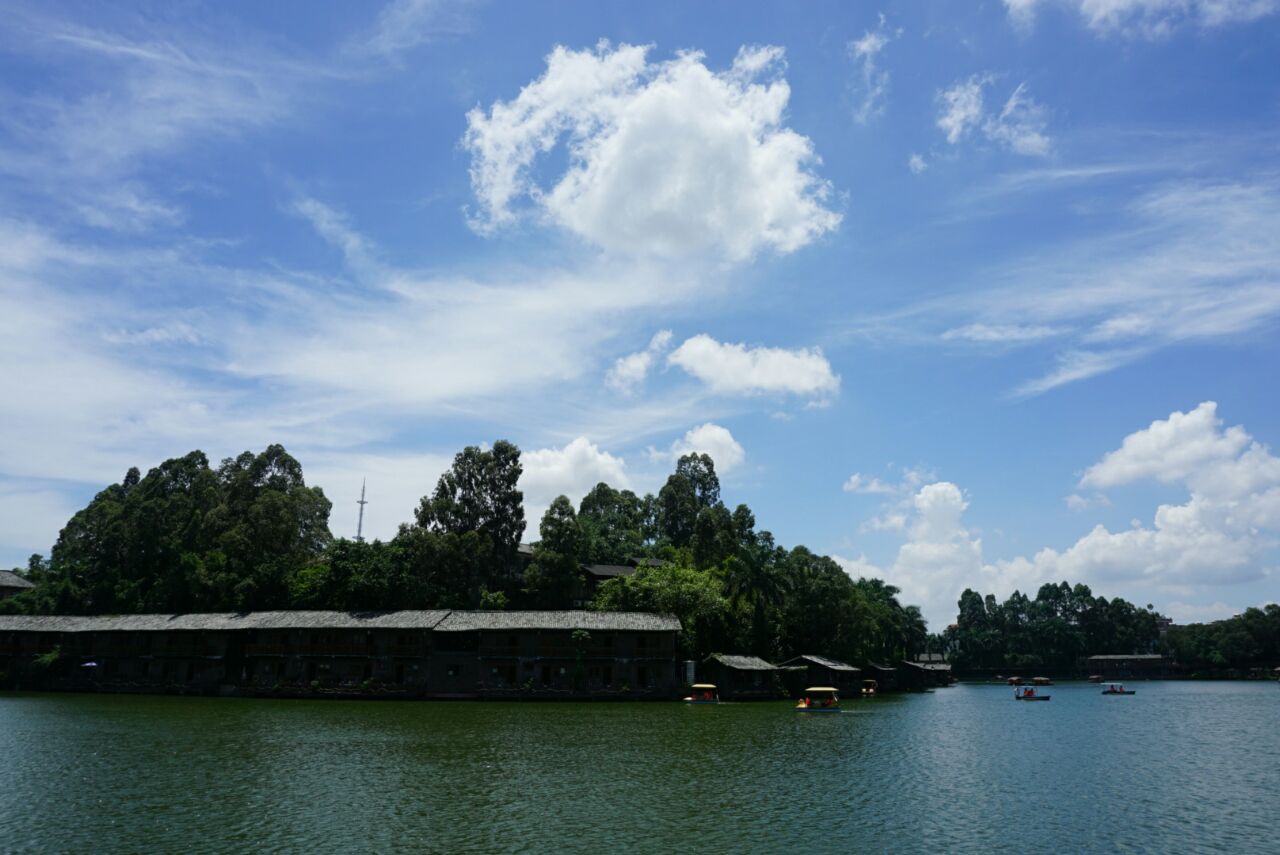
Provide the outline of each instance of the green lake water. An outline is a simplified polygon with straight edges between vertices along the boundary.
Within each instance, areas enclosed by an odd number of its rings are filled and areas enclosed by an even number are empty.
[[[785,852],[1196,851],[1280,852],[1280,687],[1273,683],[1134,683],[1135,697],[1102,697],[1096,685],[1056,685],[1050,703],[1018,703],[1004,686],[960,686],[927,694],[851,702],[841,715],[800,715],[781,703],[689,707],[676,703],[332,702],[129,696],[0,694],[0,852],[153,853],[208,852]]]

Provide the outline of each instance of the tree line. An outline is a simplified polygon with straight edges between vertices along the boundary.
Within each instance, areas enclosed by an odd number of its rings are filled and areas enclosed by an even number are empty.
[[[279,445],[224,460],[215,469],[200,450],[165,462],[143,475],[135,468],[96,496],[62,528],[48,558],[33,556],[23,574],[37,584],[33,590],[0,602],[0,612],[71,614],[160,613],[311,609],[362,611],[445,608],[568,609],[586,593],[582,564],[640,563],[633,575],[609,579],[596,590],[587,607],[599,609],[673,612],[683,622],[683,655],[701,657],[716,651],[749,653],[772,659],[814,652],[854,662],[898,659],[923,650],[929,638],[919,608],[899,603],[896,588],[877,579],[851,579],[836,562],[802,547],[783,548],[743,503],[730,510],[723,500],[713,460],[703,453],[682,456],[658,493],[641,495],[600,483],[575,506],[565,495],[556,498],[541,519],[531,557],[519,554],[524,515],[519,448],[499,440],[491,448],[465,447],[392,539],[370,542],[333,537],[328,526],[331,504],[320,488],[306,485],[301,465]]]
[[[1036,669],[1058,673],[1074,672],[1081,657],[1104,654],[1156,653],[1163,619],[1150,605],[1141,609],[1121,598],[1095,597],[1087,585],[1062,583],[1044,583],[1033,600],[1017,590],[1001,604],[995,596],[966,589],[959,598],[957,623],[946,630],[942,637],[957,671],[1020,671]]]
[[[1230,671],[1239,673],[1280,666],[1280,605],[1272,603],[1262,608],[1248,608],[1241,614],[1228,619],[1205,623],[1170,627],[1161,643],[1162,652],[1198,672],[1214,674]]]
[[[1163,654],[1192,673],[1227,675],[1280,665],[1280,605],[1270,604],[1263,609],[1251,608],[1232,618],[1205,624],[1174,625],[1151,606],[1138,607],[1121,598],[1094,597],[1088,585],[1043,584],[1034,599],[1016,591],[1002,603],[967,588],[959,598],[957,623],[940,635],[939,645],[948,650],[954,667],[960,672],[1024,672],[1031,669],[1057,673],[1074,672],[1081,657],[1110,654]]]

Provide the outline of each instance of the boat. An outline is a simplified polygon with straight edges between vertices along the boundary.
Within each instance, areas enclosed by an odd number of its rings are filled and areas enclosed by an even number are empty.
[[[1088,676],[1088,682],[1094,684],[1100,684],[1102,681],[1102,676],[1097,674]]]
[[[719,704],[717,685],[708,683],[696,683],[691,686],[691,694],[683,699],[684,703],[696,705],[711,704]]]
[[[1038,694],[1035,688],[1016,688],[1014,696],[1015,700],[1030,701],[1049,701],[1051,697],[1049,694]]]
[[[794,708],[797,712],[821,713],[834,712],[840,712],[839,699],[837,689],[830,687],[812,687],[805,689],[804,696]]]
[[[1023,679],[1018,676],[1012,676],[1007,679],[1007,684],[1011,686],[1019,686],[1023,685]]]
[[[1032,682],[1036,686],[1050,686],[1054,684],[1051,678],[1045,677],[1034,677]]]
[[[1132,695],[1136,694],[1136,690],[1126,690],[1122,684],[1109,684],[1106,688],[1102,690],[1101,694],[1106,695]]]
[[[862,696],[867,697],[874,697],[878,692],[878,682],[874,679],[865,679],[862,684],[861,691]]]

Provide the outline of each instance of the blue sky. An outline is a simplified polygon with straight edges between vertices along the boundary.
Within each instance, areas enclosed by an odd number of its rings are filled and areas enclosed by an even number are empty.
[[[746,502],[781,542],[833,554],[853,573],[883,575],[945,625],[964,586],[1001,594],[1067,578],[1193,621],[1276,599],[1280,494],[1277,318],[1280,314],[1280,2],[1268,0],[1011,0],[981,4],[506,4],[398,1],[387,4],[6,4],[0,64],[0,565],[48,550],[67,516],[123,473],[199,447],[215,459],[282,441],[334,502],[333,531],[353,535],[359,482],[369,479],[368,533],[389,537],[461,446],[509,437],[525,450],[524,489],[532,518],[561,491],[576,499],[597,481],[653,491],[685,449],[716,457],[728,503]]]

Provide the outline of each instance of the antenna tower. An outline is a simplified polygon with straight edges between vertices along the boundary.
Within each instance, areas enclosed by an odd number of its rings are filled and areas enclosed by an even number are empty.
[[[362,529],[363,524],[364,506],[368,503],[365,498],[365,480],[362,478],[362,486],[360,498],[357,503],[359,507],[358,525],[356,539],[357,542],[363,542]]]

